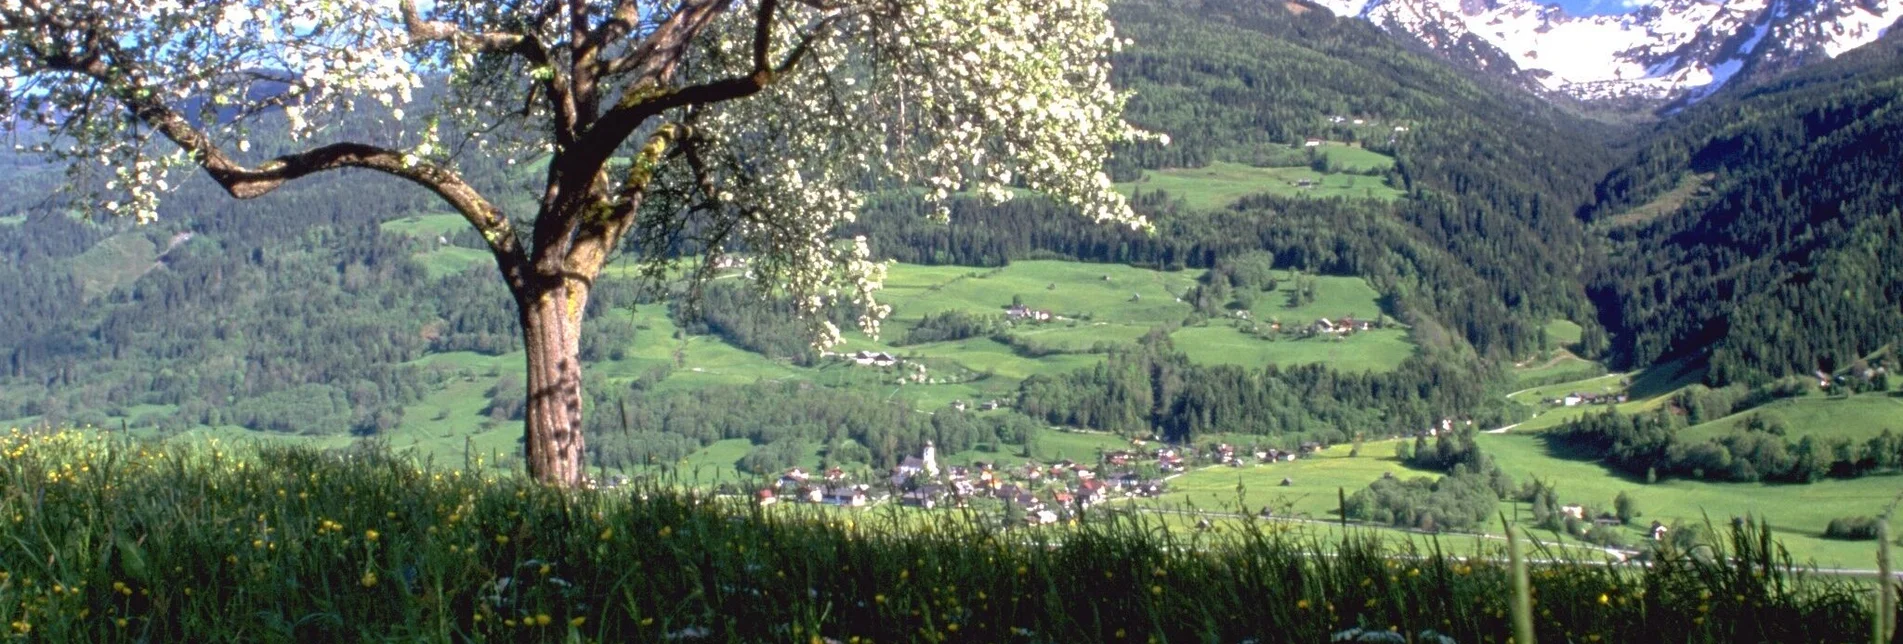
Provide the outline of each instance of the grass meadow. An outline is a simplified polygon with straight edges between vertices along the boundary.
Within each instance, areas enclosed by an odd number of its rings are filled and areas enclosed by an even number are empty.
[[[1398,551],[1369,534],[1317,532],[1243,521],[1224,531],[1178,532],[1143,514],[1092,511],[1076,526],[1004,530],[983,516],[949,511],[929,522],[894,507],[842,512],[805,506],[761,511],[736,500],[674,493],[660,487],[566,491],[535,485],[519,477],[423,467],[374,447],[331,451],[249,442],[152,443],[80,431],[7,434],[0,443],[0,599],[9,636],[40,641],[562,641],[878,642],[1319,641],[1389,630],[1416,641],[1506,642],[1510,571],[1493,550],[1414,542]],[[1865,586],[1788,567],[1749,525],[1709,556],[1664,552],[1651,568],[1570,563],[1563,551],[1535,551],[1531,575],[1533,627],[1544,641],[1776,641],[1869,641],[1871,615]]]
[[[1183,199],[1187,206],[1197,209],[1225,208],[1244,196],[1259,194],[1323,199],[1330,198],[1391,200],[1402,196],[1401,192],[1388,185],[1382,177],[1342,173],[1325,174],[1306,167],[1259,167],[1220,161],[1198,168],[1184,168],[1144,171],[1142,178],[1132,182],[1117,184],[1118,188],[1146,192],[1163,191]],[[1352,165],[1367,165],[1374,162],[1362,155],[1380,156],[1364,150],[1352,149],[1363,154],[1343,153]],[[1341,146],[1324,146],[1331,150]]]

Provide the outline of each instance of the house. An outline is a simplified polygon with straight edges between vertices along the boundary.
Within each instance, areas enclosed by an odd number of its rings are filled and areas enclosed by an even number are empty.
[[[980,404],[979,408],[982,411],[988,411],[995,410],[1001,407],[1001,403],[997,399],[992,399]]]
[[[1393,127],[1392,131],[1397,132],[1405,132],[1409,131],[1409,127],[1403,126],[1398,125]]]
[[[837,486],[826,489],[820,501],[825,504],[846,507],[862,507],[867,504],[868,498],[864,490],[853,486]]]
[[[1311,137],[1304,140],[1304,147],[1314,148],[1323,144],[1323,139]]]
[[[1574,407],[1579,405],[1586,399],[1577,393],[1571,393],[1560,399],[1560,403],[1566,407]]]
[[[1008,318],[1014,321],[1023,320],[1040,321],[1047,321],[1053,318],[1050,311],[1043,309],[1032,309],[1019,304],[1015,304],[1006,308],[1006,313]]]
[[[946,494],[946,489],[940,486],[933,485],[923,487],[907,492],[901,496],[901,504],[910,507],[918,507],[926,509],[933,509]]]
[[[808,503],[822,503],[824,500],[824,490],[820,487],[814,486],[805,488],[802,493]]]
[[[1357,118],[1352,120],[1353,125],[1363,125],[1366,123],[1365,119],[1361,119]]]
[[[1109,500],[1109,487],[1103,480],[1091,479],[1080,483],[1077,489],[1077,502],[1084,507],[1088,507]]]
[[[888,367],[898,364],[898,358],[886,352],[876,352],[861,350],[847,356],[856,364],[862,366],[869,366]]]
[[[756,500],[758,505],[763,506],[767,506],[772,505],[778,501],[773,490],[769,488],[764,488],[756,491]]]
[[[1650,538],[1655,541],[1662,540],[1669,531],[1669,528],[1660,522],[1655,520],[1652,523],[1649,529]]]
[[[1347,120],[1346,117],[1336,115],[1330,117],[1330,122],[1335,124],[1339,124],[1344,122]]]
[[[785,489],[796,489],[805,485],[810,475],[803,468],[794,467],[781,475],[777,482],[778,487]]]
[[[1130,452],[1121,450],[1109,452],[1104,454],[1104,461],[1113,466],[1123,466],[1128,464],[1136,455]]]
[[[1300,444],[1300,450],[1303,454],[1310,455],[1317,454],[1324,448],[1319,442],[1304,442]]]
[[[1585,510],[1583,506],[1578,504],[1569,504],[1561,507],[1561,512],[1566,516],[1575,519],[1584,519]]]
[[[1027,515],[1027,520],[1035,520],[1036,524],[1046,525],[1053,524],[1058,521],[1058,517],[1056,513],[1050,510],[1039,510]]]
[[[968,404],[962,400],[954,400],[950,406],[956,411],[962,412],[967,410]]]
[[[1326,318],[1320,318],[1313,323],[1312,328],[1314,332],[1324,334],[1333,334],[1340,333],[1345,329],[1337,326],[1333,321]]]

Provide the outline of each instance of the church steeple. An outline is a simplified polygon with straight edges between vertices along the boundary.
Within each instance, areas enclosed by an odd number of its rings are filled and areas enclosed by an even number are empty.
[[[924,466],[924,471],[928,476],[935,477],[939,474],[939,469],[935,459],[935,447],[932,441],[926,440],[921,456]]]

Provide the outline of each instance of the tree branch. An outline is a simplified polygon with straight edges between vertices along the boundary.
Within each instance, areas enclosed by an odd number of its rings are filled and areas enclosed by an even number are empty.
[[[503,32],[491,32],[471,33],[447,21],[425,20],[417,10],[414,0],[399,0],[398,7],[406,29],[412,39],[418,42],[449,42],[458,47],[477,51],[506,52],[514,50],[527,37],[522,34]]]
[[[127,60],[123,55],[100,53],[113,47],[110,41],[97,42],[85,55],[33,50],[50,71],[78,74],[92,79],[135,117],[174,143],[235,199],[252,199],[271,193],[289,181],[325,171],[344,168],[359,168],[382,172],[428,188],[453,207],[484,237],[511,287],[522,282],[526,259],[509,219],[454,171],[424,162],[414,162],[398,151],[360,143],[336,143],[271,159],[254,168],[245,166],[218,147],[212,137],[159,98],[160,92],[141,85],[139,69],[110,66],[105,60]]]

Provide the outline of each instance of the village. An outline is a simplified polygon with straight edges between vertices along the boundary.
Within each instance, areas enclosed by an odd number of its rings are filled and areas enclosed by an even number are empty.
[[[1048,525],[1076,518],[1083,510],[1115,500],[1156,497],[1167,491],[1167,479],[1195,465],[1272,465],[1319,453],[1325,446],[1309,441],[1293,451],[1262,447],[1245,450],[1227,443],[1213,444],[1201,453],[1135,439],[1129,448],[1102,452],[1094,464],[1066,459],[1047,464],[1034,461],[1008,467],[982,462],[956,466],[940,466],[933,442],[927,441],[918,456],[907,456],[882,479],[864,481],[837,467],[817,473],[795,466],[753,493],[753,500],[763,507],[783,503],[804,503],[856,508],[892,503],[928,510],[947,508],[996,507],[1002,510],[1007,524]]]

